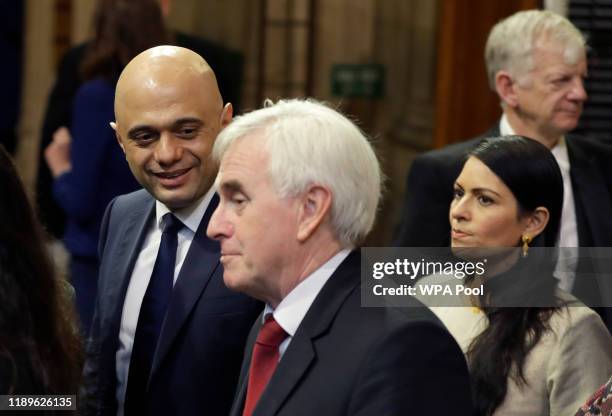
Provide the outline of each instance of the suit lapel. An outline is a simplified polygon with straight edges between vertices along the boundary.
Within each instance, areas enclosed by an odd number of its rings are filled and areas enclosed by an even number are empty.
[[[244,402],[246,399],[246,394],[247,388],[249,384],[249,373],[248,368],[244,377],[240,377],[238,381],[238,388],[234,397],[234,401],[232,404],[232,409],[230,412],[230,416],[241,416],[244,411]],[[247,355],[245,354],[244,358],[247,364],[251,364],[251,358],[250,358],[253,353],[253,346],[252,344],[248,351],[248,361],[247,359]]]
[[[295,389],[315,358],[312,336],[307,334],[303,334],[299,337],[297,332],[280,362],[268,385],[265,389],[254,411],[254,416],[273,415],[277,412],[283,403],[291,393]]]
[[[215,193],[199,225],[181,269],[173,290],[172,296],[168,310],[161,332],[152,367],[151,378],[153,376],[166,355],[175,338],[209,282],[216,269],[220,267],[220,252],[219,243],[206,237],[206,229],[212,215],[218,204],[219,198]]]
[[[246,394],[248,383],[248,371],[246,377],[240,380],[238,387],[232,406],[230,413],[230,416],[241,416],[243,412],[246,398]],[[252,348],[251,351],[252,354]]]
[[[114,340],[118,338],[118,334],[124,300],[135,262],[139,254],[143,239],[146,233],[146,227],[153,213],[154,205],[154,200],[150,198],[138,209],[134,209],[129,215],[122,233],[117,251],[118,255],[112,264],[108,286],[104,291],[105,295],[103,300],[110,307],[101,309],[108,311],[112,314],[106,323],[113,326],[112,330],[108,332]],[[106,322],[102,322],[103,326]]]
[[[238,385],[230,413],[230,416],[241,416],[243,412],[247,392],[249,372],[250,363],[255,342],[258,334],[263,322],[263,314],[260,314],[251,329],[246,343],[244,356],[238,381]]]
[[[575,140],[581,140],[574,137],[569,137],[567,143],[570,162],[570,171],[576,208],[576,213],[582,217],[577,219],[580,246],[602,246],[609,245],[612,234],[612,220],[606,215],[601,214],[612,212],[612,206],[604,179],[595,162],[593,161],[594,155],[587,154],[580,146],[576,145]],[[585,236],[593,237],[590,242]]]
[[[319,337],[326,333],[344,302],[351,292],[358,286],[360,277],[360,257],[358,252],[353,251],[343,262],[333,274],[321,290],[311,306],[290,343],[268,385],[264,391],[254,411],[254,415],[274,415],[307,373],[316,357],[314,345]],[[253,340],[249,345],[251,349]]]

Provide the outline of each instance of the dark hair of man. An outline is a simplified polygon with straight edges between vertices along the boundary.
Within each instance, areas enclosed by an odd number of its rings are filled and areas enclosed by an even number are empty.
[[[83,80],[102,77],[114,82],[119,76],[122,70],[130,60],[141,52],[152,47],[169,43],[170,39],[166,29],[160,7],[156,0],[99,0],[94,17],[94,37],[88,44],[84,58],[80,68]]]
[[[479,415],[492,415],[506,397],[509,376],[519,385],[526,385],[523,368],[527,355],[549,328],[549,319],[559,307],[500,307],[494,300],[497,295],[494,289],[488,300],[482,299],[482,308],[490,324],[471,344],[467,354],[475,406]],[[533,245],[553,247],[557,239],[563,200],[563,182],[560,170],[552,153],[543,145],[533,140],[520,136],[505,136],[485,139],[469,155],[477,158],[499,177],[512,192],[518,203],[519,215],[531,212],[541,205],[549,210],[549,220],[544,232],[534,239]],[[522,279],[521,283],[515,280],[505,287],[519,288],[525,296],[536,292],[554,301],[556,281],[551,272],[535,275],[528,273],[515,273],[511,279]]]
[[[78,388],[82,360],[81,345],[75,323],[70,297],[61,281],[55,277],[54,269],[43,242],[43,233],[26,195],[13,163],[4,148],[0,145],[0,193],[4,196],[0,201],[0,309],[0,394],[74,394]]]

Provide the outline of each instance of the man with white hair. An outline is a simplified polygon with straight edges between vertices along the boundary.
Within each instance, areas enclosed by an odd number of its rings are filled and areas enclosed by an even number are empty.
[[[551,149],[562,171],[564,184],[564,200],[558,247],[612,246],[612,148],[586,137],[576,137],[568,133],[576,127],[587,96],[583,85],[587,72],[585,37],[567,19],[550,11],[530,10],[519,12],[499,22],[491,31],[486,45],[485,58],[490,88],[500,97],[503,114],[498,124],[480,137],[421,155],[414,160],[407,179],[405,200],[400,223],[394,241],[396,246],[446,246],[450,244],[449,206],[453,196],[453,184],[463,165],[466,153],[486,137],[516,134],[536,140]],[[570,291],[574,286],[574,275],[571,271],[572,265],[566,265],[563,270],[571,270],[561,276],[561,287]]]
[[[340,113],[314,101],[286,100],[237,118],[219,136],[213,149],[213,157],[221,163],[216,183],[220,202],[209,223],[207,234],[220,242],[225,284],[230,288],[266,302],[266,308],[249,335],[237,393],[230,415],[396,415],[429,413],[433,403],[438,414],[471,415],[471,405],[467,369],[458,347],[440,323],[415,300],[413,307],[402,310],[361,307],[359,245],[373,225],[380,197],[382,176],[377,158],[369,142],[356,126]],[[444,401],[439,401],[441,382],[444,386]]]

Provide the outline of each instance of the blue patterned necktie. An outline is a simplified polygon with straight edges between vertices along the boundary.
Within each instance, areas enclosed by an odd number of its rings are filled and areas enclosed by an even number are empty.
[[[135,337],[130,360],[129,371],[124,410],[124,415],[130,415],[143,414],[145,407],[146,390],[155,351],[168,305],[172,294],[177,247],[177,233],[184,226],[173,214],[169,213],[163,216],[164,226],[159,249],[151,277],[140,309]]]

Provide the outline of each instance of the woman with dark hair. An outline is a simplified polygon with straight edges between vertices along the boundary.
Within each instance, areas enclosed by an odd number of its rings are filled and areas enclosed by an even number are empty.
[[[82,357],[80,343],[72,311],[69,286],[66,282],[56,278],[52,264],[44,246],[42,232],[27,198],[14,166],[7,152],[0,145],[0,194],[4,196],[0,200],[0,304],[0,394],[76,394],[79,383]]]
[[[538,142],[519,136],[505,136],[486,139],[470,153],[455,184],[454,198],[450,206],[451,247],[454,254],[462,260],[485,261],[484,273],[459,282],[450,276],[451,284],[484,289],[475,296],[461,296],[458,303],[467,307],[431,306],[432,310],[448,328],[464,351],[470,369],[473,397],[479,415],[572,415],[587,394],[603,383],[612,370],[612,340],[600,317],[569,294],[558,289],[553,273],[555,262],[554,250],[542,248],[530,249],[529,245],[554,247],[558,233],[563,197],[563,184],[560,170],[551,152]],[[439,277],[427,276],[418,285],[425,285],[440,281]]]
[[[114,120],[114,95],[116,82],[124,66],[139,53],[151,47],[167,43],[168,37],[158,2],[154,0],[99,0],[94,19],[95,36],[88,44],[81,67],[82,76],[85,81],[75,95],[70,132],[65,128],[59,129],[54,135],[54,139],[44,153],[54,179],[53,190],[55,199],[65,212],[67,220],[64,243],[71,256],[70,268],[71,280],[76,292],[76,302],[83,333],[87,334],[92,320],[98,273],[97,244],[103,214],[106,206],[116,196],[134,191],[139,187],[130,170],[109,123]]]
[[[88,45],[80,69],[83,80],[89,80],[103,78],[114,84],[123,69],[131,59],[141,52],[154,46],[169,43],[171,39],[166,29],[158,0],[98,0],[97,7],[94,17],[94,36]]]

